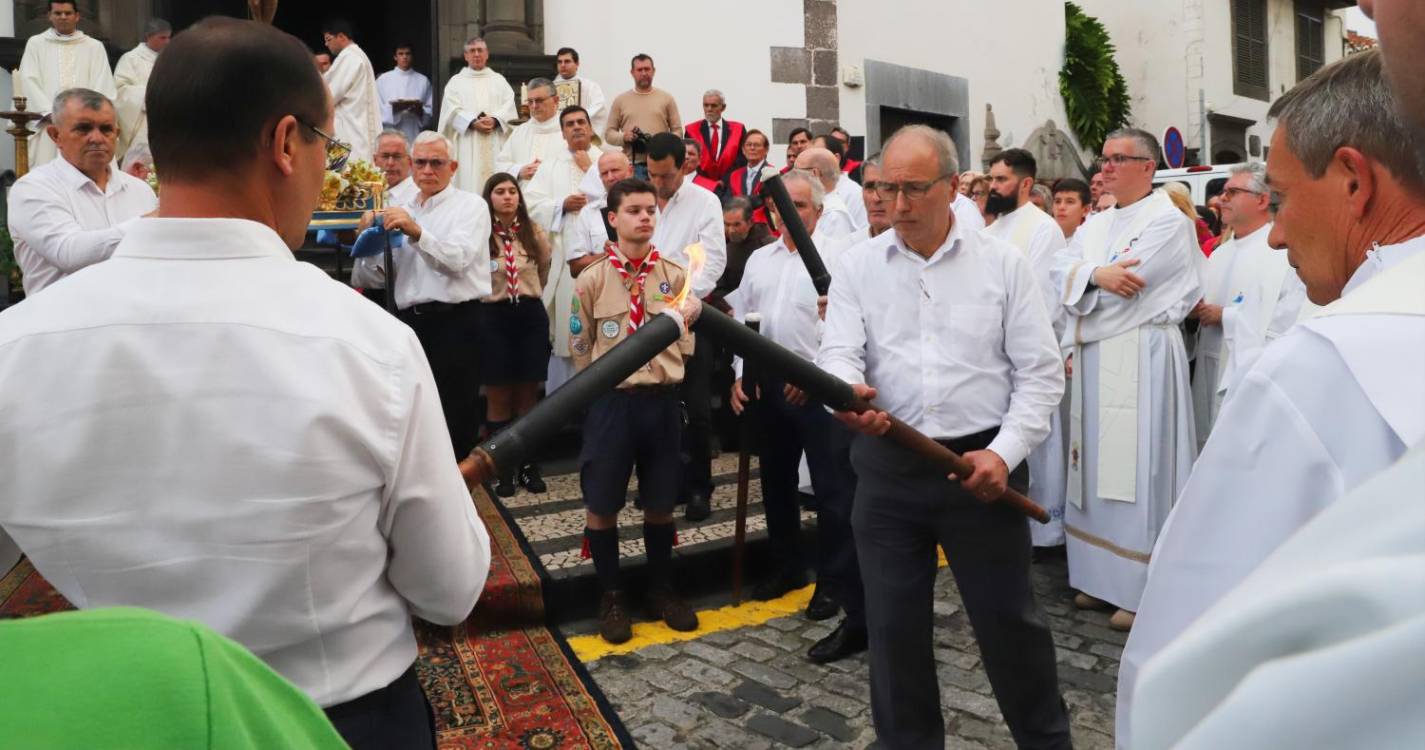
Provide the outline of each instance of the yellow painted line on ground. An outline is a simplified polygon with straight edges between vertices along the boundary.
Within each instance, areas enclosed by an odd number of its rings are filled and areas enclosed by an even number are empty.
[[[632,627],[633,637],[623,644],[610,644],[596,634],[570,637],[568,643],[578,659],[584,663],[608,656],[632,653],[653,645],[694,640],[712,633],[760,625],[770,620],[793,615],[804,610],[811,598],[815,586],[809,585],[776,599],[767,601],[751,601],[698,613],[699,628],[691,632],[674,631],[661,621],[636,623]],[[947,562],[942,549],[937,548],[938,566],[945,567]]]

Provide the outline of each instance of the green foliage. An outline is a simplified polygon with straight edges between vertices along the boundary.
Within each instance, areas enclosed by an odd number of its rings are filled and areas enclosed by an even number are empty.
[[[1128,124],[1131,110],[1126,83],[1114,58],[1115,48],[1104,26],[1097,19],[1087,15],[1074,3],[1066,2],[1066,40],[1064,65],[1059,75],[1060,92],[1065,104],[1069,124],[1082,146],[1097,155],[1108,132]]]
[[[14,244],[5,222],[0,221],[0,284],[12,284],[18,287],[20,280],[20,268],[14,256]]]

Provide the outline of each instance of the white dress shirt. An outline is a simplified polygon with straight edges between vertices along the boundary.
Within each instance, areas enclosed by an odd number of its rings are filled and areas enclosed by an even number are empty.
[[[460,623],[471,611],[488,575],[489,541],[456,467],[432,374],[413,331],[309,264],[297,262],[277,234],[262,224],[234,219],[146,219],[136,224],[111,259],[0,315],[0,381],[26,387],[0,389],[1,521],[45,578],[80,609],[136,605],[198,621],[241,643],[325,707],[386,687],[418,656],[410,615],[445,624]]]
[[[839,176],[834,191],[844,202],[852,221],[853,229],[861,229],[867,227],[869,223],[864,203],[864,197],[861,185],[856,182],[844,173]]]
[[[158,208],[157,198],[147,183],[110,166],[109,180],[102,191],[94,181],[61,157],[32,170],[11,187],[8,200],[8,224],[15,243],[14,252],[23,274],[23,283],[27,296],[32,296],[66,275],[109,258],[135,219]]]
[[[740,320],[745,320],[748,313],[759,313],[761,317],[760,334],[809,361],[815,361],[821,338],[822,328],[817,306],[817,292],[801,255],[790,250],[780,237],[774,242],[756,250],[748,258],[740,286],[726,298]],[[828,238],[821,232],[819,223],[811,238],[828,269],[836,267],[839,254],[846,244]],[[734,368],[738,377],[742,377],[743,365],[742,357],[734,357]]]
[[[850,383],[867,383],[879,390],[875,404],[931,437],[956,438],[999,427],[999,433],[990,445],[1012,471],[1049,432],[1051,411],[1057,409],[1064,390],[1063,367],[1040,289],[1024,253],[1006,243],[953,226],[945,241],[928,260],[906,247],[893,229],[846,251],[837,267],[844,270],[832,285],[818,365]]]
[[[491,295],[491,262],[489,252],[491,221],[488,206],[480,196],[457,189],[453,181],[446,189],[427,199],[418,190],[410,201],[397,205],[406,209],[422,230],[419,241],[407,236],[404,244],[393,252],[396,304],[399,309],[430,302],[459,303]],[[385,288],[384,260],[380,255],[358,258],[353,267],[353,284],[365,288]]]
[[[850,234],[856,231],[857,227],[844,200],[836,192],[827,192],[824,196],[821,216],[818,222],[818,226],[828,238],[836,238]]]
[[[695,243],[701,243],[705,256],[705,265],[692,280],[692,292],[701,299],[712,292],[726,265],[726,243],[720,202],[711,191],[682,186],[658,213],[652,242],[662,256],[691,271],[685,248]]]
[[[957,224],[966,230],[984,230],[986,226],[983,215],[980,211],[978,205],[970,198],[957,192],[952,202],[951,209]]]
[[[607,209],[607,198],[601,197],[590,201],[578,212],[577,219],[579,228],[574,237],[575,245],[566,249],[566,257],[568,261],[599,252],[603,252],[604,244],[609,240],[607,228],[601,215]]]
[[[398,184],[389,188],[385,194],[385,206],[402,206],[410,204],[419,193],[419,188],[415,185],[413,177],[409,176]]]

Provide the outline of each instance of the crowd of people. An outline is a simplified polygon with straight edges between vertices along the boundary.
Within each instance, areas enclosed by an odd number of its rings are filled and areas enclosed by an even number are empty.
[[[579,52],[560,48],[557,75],[515,88],[490,66],[486,42],[472,38],[438,108],[404,44],[379,79],[344,21],[324,26],[325,54],[261,23],[210,18],[176,36],[156,19],[121,73],[78,62],[98,44],[78,31],[76,3],[52,0],[50,31],[29,40],[20,77],[44,119],[32,170],[11,188],[8,218],[29,299],[0,316],[0,380],[28,385],[0,392],[0,445],[15,467],[0,474],[0,564],[10,540],[81,610],[128,604],[196,620],[245,645],[317,703],[352,747],[433,746],[428,707],[413,676],[412,615],[443,624],[465,619],[484,585],[490,545],[455,463],[657,316],[674,316],[683,335],[587,409],[579,461],[587,546],[601,591],[598,632],[612,644],[631,639],[634,603],[620,569],[618,517],[635,477],[648,570],[647,615],[683,632],[700,627],[673,570],[677,506],[694,523],[710,516],[716,403],[757,424],[762,492],[775,559],[753,594],[769,600],[815,580],[808,619],[844,618],[806,657],[823,664],[869,650],[872,718],[885,747],[940,747],[945,740],[931,632],[937,548],[945,550],[1004,720],[1021,748],[1069,748],[1071,734],[1048,623],[1031,585],[1032,560],[1063,548],[1076,608],[1109,610],[1111,627],[1130,632],[1118,683],[1118,744],[1165,748],[1205,726],[1225,737],[1274,700],[1240,664],[1312,655],[1259,641],[1236,652],[1238,681],[1172,683],[1227,633],[1208,631],[1233,590],[1322,511],[1388,468],[1425,437],[1418,376],[1425,371],[1425,178],[1386,77],[1380,51],[1354,55],[1314,73],[1271,105],[1276,127],[1267,164],[1239,164],[1208,208],[1154,182],[1160,144],[1135,127],[1109,133],[1091,178],[1041,184],[1034,155],[1015,147],[996,154],[983,173],[962,172],[951,137],[927,126],[902,127],[869,159],[853,160],[846,130],[790,132],[785,165],[769,165],[769,136],[726,117],[728,97],[709,88],[701,119],[685,124],[646,53],[631,58],[632,88],[611,99],[579,73]],[[394,317],[294,261],[325,174],[353,158],[372,160],[386,181],[384,204],[357,227],[390,237],[394,262],[358,257],[349,284],[393,294]],[[759,323],[762,336],[848,382],[875,410],[833,414],[779,374],[752,367],[689,331],[705,304]],[[956,477],[885,439],[891,414],[964,457],[974,470]],[[818,294],[787,223],[801,223],[833,276],[829,294]],[[802,550],[799,463],[805,457],[816,502],[817,549]],[[495,494],[546,490],[537,463],[502,468]],[[1047,507],[1051,523],[1034,525],[998,499],[1012,487]],[[797,216],[781,216],[765,188],[779,174]],[[158,166],[161,198],[133,172]]]

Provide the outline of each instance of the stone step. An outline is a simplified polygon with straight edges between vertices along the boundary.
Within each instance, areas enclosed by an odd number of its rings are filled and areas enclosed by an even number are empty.
[[[521,489],[513,498],[497,498],[517,525],[548,574],[544,587],[546,608],[551,622],[561,623],[590,618],[596,610],[599,591],[595,583],[592,561],[581,557],[585,516],[577,475],[569,461],[544,464],[548,492],[536,495]],[[696,524],[684,520],[681,505],[676,514],[679,540],[674,549],[674,565],[680,593],[690,597],[730,589],[736,512],[736,454],[724,454],[713,460],[712,516]],[[630,501],[619,514],[621,573],[630,591],[641,592],[646,578],[641,512],[633,506],[632,495],[638,487],[635,479],[630,486]],[[766,534],[760,484],[754,456],[749,487],[744,588],[750,588],[772,557]],[[814,549],[814,512],[804,507],[802,514],[804,549]]]

